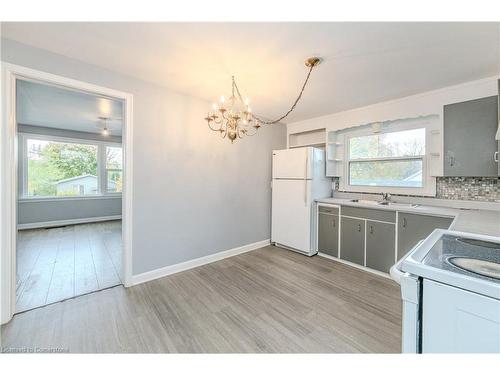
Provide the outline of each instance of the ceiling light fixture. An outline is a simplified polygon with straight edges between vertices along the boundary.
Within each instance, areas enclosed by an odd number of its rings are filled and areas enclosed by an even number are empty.
[[[110,134],[108,129],[107,126],[106,121],[110,119],[111,118],[105,117],[99,117],[99,119],[103,121],[103,129],[101,133],[104,136],[108,136]]]
[[[305,65],[309,68],[309,71],[298,96],[290,109],[276,120],[266,121],[253,114],[248,99],[243,99],[233,75],[232,80],[232,94],[226,103],[225,97],[221,96],[219,103],[214,103],[212,110],[207,115],[206,120],[210,129],[215,132],[219,132],[222,138],[228,137],[232,144],[238,138],[242,138],[245,136],[252,136],[256,134],[259,128],[263,125],[275,124],[286,118],[295,108],[301,98],[310,77],[313,68],[321,62],[321,59],[317,57],[310,57],[305,61]]]

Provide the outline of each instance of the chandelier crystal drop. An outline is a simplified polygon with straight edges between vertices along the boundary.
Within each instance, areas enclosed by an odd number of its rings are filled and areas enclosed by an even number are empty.
[[[262,125],[274,124],[279,122],[288,116],[295,108],[301,98],[308,81],[313,68],[319,64],[321,60],[317,57],[312,57],[306,60],[305,65],[310,69],[299,94],[292,106],[287,112],[276,120],[268,121],[263,120],[252,113],[248,99],[243,99],[233,75],[232,80],[232,93],[227,101],[223,95],[218,102],[213,104],[212,109],[205,118],[211,130],[219,133],[222,138],[228,138],[233,143],[236,139],[240,139],[246,136],[254,136]]]

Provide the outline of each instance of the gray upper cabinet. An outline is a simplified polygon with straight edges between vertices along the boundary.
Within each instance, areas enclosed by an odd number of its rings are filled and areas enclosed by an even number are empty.
[[[367,224],[366,233],[366,266],[379,271],[388,273],[390,268],[395,262],[395,224],[376,222],[367,220],[366,226]]]
[[[332,209],[328,212],[323,211],[320,209],[318,217],[318,251],[335,257],[338,257],[339,222],[338,209]]]
[[[398,219],[398,260],[414,247],[419,241],[425,238],[435,229],[448,229],[454,218],[446,217],[442,217],[414,214],[400,212]]]
[[[499,175],[499,167],[495,159],[495,154],[498,150],[498,142],[494,139],[498,126],[498,95],[474,100],[452,104],[444,106],[444,176],[451,176],[495,177]]]
[[[341,245],[340,258],[360,265],[364,265],[365,225],[365,220],[345,217],[341,216]]]
[[[497,104],[498,102],[497,111],[497,122],[498,126],[497,131],[500,131],[500,79],[496,82],[498,82],[498,91]],[[497,142],[497,148],[496,159],[498,171],[498,176],[500,176],[500,140],[498,141]]]

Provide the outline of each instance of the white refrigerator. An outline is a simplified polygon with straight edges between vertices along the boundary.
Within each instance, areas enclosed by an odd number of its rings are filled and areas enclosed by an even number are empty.
[[[271,242],[278,246],[303,253],[310,256],[316,253],[314,230],[315,226],[313,211],[314,207],[314,199],[330,197],[332,190],[332,180],[325,176],[325,151],[318,148],[304,147],[298,148],[273,151],[272,170],[272,219]]]

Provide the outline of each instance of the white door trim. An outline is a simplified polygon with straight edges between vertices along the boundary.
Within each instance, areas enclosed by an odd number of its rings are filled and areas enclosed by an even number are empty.
[[[0,62],[2,86],[2,111],[0,131],[0,243],[0,324],[8,322],[12,317],[15,311],[16,258],[17,204],[17,158],[16,105],[16,79],[24,79],[62,86],[71,89],[119,99],[124,101],[125,107],[124,130],[122,134],[122,142],[124,162],[124,181],[122,197],[122,215],[123,257],[122,280],[126,287],[132,286],[132,241],[133,153],[133,95],[128,93],[20,66],[8,63]]]

